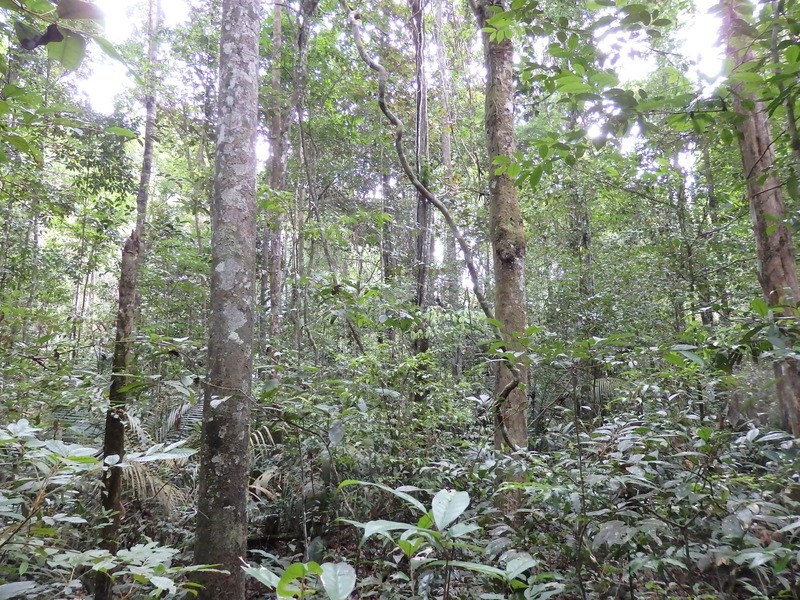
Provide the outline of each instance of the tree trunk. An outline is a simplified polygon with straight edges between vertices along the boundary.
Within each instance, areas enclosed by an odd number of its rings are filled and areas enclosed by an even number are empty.
[[[489,231],[492,247],[495,289],[495,318],[500,322],[507,352],[524,350],[514,337],[523,335],[527,327],[524,276],[524,266],[527,242],[516,189],[514,183],[505,172],[498,175],[492,166],[489,170]],[[512,159],[517,147],[514,127],[514,108],[513,45],[511,39],[493,40],[485,29],[487,20],[494,14],[493,10],[505,8],[503,0],[481,0],[473,6],[483,38],[487,76],[485,107],[485,123],[487,146],[490,161],[499,156]],[[495,414],[495,447],[500,448],[527,448],[527,395],[524,387],[527,382],[527,367],[523,364],[516,365],[517,375],[504,363],[499,366],[495,387],[495,402],[501,403]],[[516,380],[517,384],[503,400],[502,394]]]
[[[425,27],[423,3],[419,0],[409,0],[410,18],[410,25],[415,53],[415,166],[418,178],[424,186],[429,186],[428,167],[428,93],[426,76],[424,72],[425,50]],[[415,303],[423,320],[425,311],[429,303],[428,297],[429,277],[431,258],[431,213],[430,204],[423,194],[417,191],[416,196],[415,255],[414,272],[415,290]],[[427,336],[424,323],[413,339],[413,353],[417,355],[428,351],[430,347],[430,340]],[[420,364],[415,373],[416,384],[414,394],[414,400],[421,400],[428,394],[424,387],[423,368]]]
[[[146,219],[153,159],[156,113],[155,76],[153,72],[158,58],[157,30],[161,23],[161,0],[149,0],[148,29],[147,82],[145,92],[145,125],[143,155],[136,205],[136,226],[124,244],[120,270],[118,305],[115,340],[109,396],[109,405],[106,417],[103,447],[103,458],[118,456],[117,462],[121,462],[125,451],[125,422],[128,397],[126,389],[132,375],[133,335],[137,311],[137,284],[143,251],[142,241]],[[114,554],[118,551],[120,526],[124,513],[121,494],[122,482],[122,469],[117,466],[111,466],[104,472],[101,500],[107,522],[102,531],[102,546]],[[110,600],[112,596],[112,581],[107,573],[98,572],[96,577],[95,600]]]
[[[445,1],[441,0],[437,3],[435,16],[436,22],[434,38],[438,53],[441,107],[442,107],[443,119],[441,127],[441,159],[445,172],[444,176],[447,196],[450,191],[447,187],[453,181],[452,146],[452,136],[451,132],[453,119],[449,98],[452,86],[451,71],[442,33],[445,25],[443,12]],[[446,308],[455,310],[460,306],[461,276],[463,268],[457,256],[457,241],[451,231],[445,227],[444,240],[443,265],[444,275],[442,301]],[[459,378],[463,375],[463,347],[459,342],[454,349],[451,370],[454,377]]]
[[[732,84],[733,108],[738,117],[737,126],[750,206],[758,260],[758,278],[765,298],[778,317],[792,320],[796,314],[796,306],[800,296],[791,231],[785,224],[785,207],[780,184],[774,174],[775,157],[765,104],[755,99],[753,94],[745,91],[742,83]],[[800,435],[800,380],[797,361],[792,359],[774,361],[774,370],[777,380],[777,388],[784,427],[795,435]],[[735,68],[755,58],[750,46],[750,41],[737,32],[737,25],[742,22],[736,0],[727,0],[723,16],[727,41],[726,51]]]
[[[269,98],[269,112],[270,122],[269,129],[270,155],[267,167],[268,184],[273,203],[280,202],[280,194],[285,186],[285,155],[286,151],[285,130],[285,108],[281,100],[282,42],[282,3],[276,0],[273,4],[272,32],[271,74]],[[267,210],[268,225],[265,231],[262,247],[263,257],[263,265],[261,289],[261,300],[262,310],[269,304],[268,325],[262,333],[265,338],[265,358],[267,363],[273,363],[275,359],[275,342],[281,330],[281,315],[283,276],[283,253],[282,210]]]
[[[204,587],[199,594],[200,600],[244,600],[245,585],[241,562],[246,556],[249,421],[252,363],[255,253],[256,241],[256,170],[255,141],[257,130],[258,84],[258,48],[260,21],[259,0],[223,0],[220,44],[219,117],[216,148],[214,195],[212,209],[212,265],[210,331],[208,352],[209,374],[205,389],[200,463],[195,558],[196,564],[218,564],[230,573],[201,573],[197,579]]]

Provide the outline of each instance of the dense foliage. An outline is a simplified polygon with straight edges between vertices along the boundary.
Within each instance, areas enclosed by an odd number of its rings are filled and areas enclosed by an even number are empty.
[[[760,5],[734,24],[754,53],[751,62],[704,77],[682,39],[705,11],[687,2],[651,3],[599,0],[577,4],[516,0],[487,21],[488,38],[514,40],[518,152],[510,160],[485,156],[483,70],[479,33],[468,5],[438,1],[423,5],[428,149],[413,167],[448,210],[473,253],[479,289],[492,299],[487,174],[506,174],[515,180],[528,239],[525,275],[529,327],[510,350],[481,310],[457,244],[441,213],[431,218],[426,302],[419,302],[417,193],[401,170],[391,129],[375,101],[377,76],[361,59],[339,3],[303,1],[264,16],[261,38],[260,150],[256,339],[251,393],[248,584],[250,597],[409,598],[648,599],[799,598],[800,498],[797,447],[775,392],[775,365],[797,360],[798,325],[762,297],[737,131],[743,116],[732,109],[732,83],[765,104],[773,135],[774,175],[785,193],[786,215],[778,224],[797,233],[800,148],[794,117],[800,56],[800,14],[794,1]],[[192,557],[210,300],[211,221],[220,1],[190,0],[190,17],[148,33],[144,23],[155,2],[136,4],[127,18],[143,25],[115,47],[98,34],[97,6],[76,0],[0,0],[0,483],[0,598],[83,598],[94,592],[95,572],[109,572],[118,598],[173,598],[195,590]],[[147,94],[157,97],[153,163],[124,418],[127,454],[103,458],[101,451],[111,377],[120,252],[135,221]],[[415,157],[414,127],[420,119],[410,3],[368,1],[356,7],[366,50],[387,69],[390,109],[406,124],[405,151]],[[493,386],[498,367],[513,360],[528,365],[528,447],[514,452],[495,451]],[[109,116],[92,110],[84,83],[102,54],[117,60],[131,82]],[[120,550],[115,554],[100,545],[102,526],[114,517],[100,508],[101,474],[122,463],[123,478]],[[147,61],[151,39],[158,47],[158,64]],[[515,497],[518,511],[502,510]]]

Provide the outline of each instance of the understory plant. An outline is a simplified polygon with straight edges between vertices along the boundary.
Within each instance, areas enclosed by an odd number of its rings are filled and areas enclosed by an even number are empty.
[[[144,451],[129,453],[121,463],[116,456],[108,457],[105,464],[96,457],[100,454],[96,448],[52,439],[40,439],[41,429],[33,426],[25,418],[0,428],[0,580],[0,598],[12,598],[24,593],[27,597],[74,597],[94,578],[89,576],[98,571],[110,573],[117,591],[124,598],[168,598],[195,591],[194,584],[184,581],[189,572],[207,570],[208,566],[188,566],[175,562],[181,550],[146,540],[121,549],[114,555],[98,546],[94,531],[98,523],[97,487],[102,471],[116,463],[124,469],[129,465],[184,458],[195,451],[179,448],[180,444],[157,444]]]

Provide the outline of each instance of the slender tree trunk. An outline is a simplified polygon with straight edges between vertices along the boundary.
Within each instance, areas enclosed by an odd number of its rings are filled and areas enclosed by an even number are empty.
[[[445,22],[443,13],[445,1],[441,0],[437,3],[435,16],[436,22],[434,38],[438,51],[438,57],[441,105],[443,116],[441,128],[441,158],[445,173],[445,195],[449,195],[454,174],[452,160],[452,137],[451,133],[453,118],[449,99],[452,87],[452,78],[443,36]],[[447,308],[454,310],[458,308],[460,300],[462,266],[457,256],[457,241],[449,228],[445,228],[443,261],[444,279],[444,292],[441,300]],[[463,346],[458,342],[454,349],[451,370],[454,377],[459,378],[463,375]]]
[[[269,109],[270,123],[269,128],[270,156],[267,167],[268,184],[275,203],[285,187],[286,151],[285,133],[288,121],[284,103],[281,99],[282,91],[281,83],[283,39],[282,34],[282,13],[283,3],[279,0],[273,2],[271,70],[269,101]],[[275,344],[281,329],[281,317],[283,277],[283,220],[281,208],[267,211],[268,224],[262,245],[264,265],[262,273],[262,310],[269,304],[268,326],[266,332],[265,356],[267,363],[273,363],[275,359]]]
[[[514,336],[524,335],[527,326],[524,279],[524,269],[527,241],[515,184],[505,173],[498,175],[495,168],[489,168],[489,231],[492,248],[495,288],[495,318],[500,322],[507,352],[522,350]],[[514,108],[513,45],[511,39],[493,40],[485,29],[487,20],[499,9],[505,10],[504,0],[479,0],[473,7],[483,38],[487,76],[485,107],[485,124],[488,155],[490,163],[497,155],[511,159],[516,149],[516,137],[514,127]],[[495,387],[495,401],[501,403],[495,413],[495,446],[500,449],[509,447],[522,448],[527,447],[527,368],[524,364],[516,365],[516,374],[504,363],[499,366]],[[509,497],[508,512],[514,509]],[[508,392],[506,387],[518,383]]]
[[[778,317],[792,320],[796,315],[796,307],[800,296],[791,231],[785,224],[785,207],[780,184],[774,174],[775,155],[765,105],[743,89],[743,84],[733,84],[733,110],[740,116],[736,124],[740,134],[740,146],[749,199],[758,259],[758,278],[765,298]],[[795,435],[800,435],[800,380],[797,360],[785,359],[773,362],[784,427]],[[741,20],[737,0],[726,0],[723,16],[727,38],[727,53],[735,68],[754,59],[749,40],[737,33],[736,23]]]
[[[798,131],[795,110],[796,93],[786,94],[786,89],[783,81],[780,77],[777,81],[778,92],[785,97],[784,106],[786,110],[786,124],[793,160],[792,173],[796,178],[800,169],[800,135]],[[781,61],[778,38],[780,29],[779,20],[784,17],[785,5],[784,0],[772,0],[773,12],[773,27],[771,45],[771,57],[774,65],[780,65]],[[775,67],[776,75],[781,75],[781,67]]]
[[[390,284],[394,281],[395,271],[393,226],[394,206],[392,187],[390,183],[391,176],[390,171],[390,166],[386,163],[384,154],[382,150],[381,154],[382,184],[382,194],[381,198],[382,204],[382,211],[390,218],[383,219],[381,227],[381,254],[382,276],[384,283]]]
[[[117,456],[117,462],[121,462],[125,452],[125,423],[128,398],[126,389],[132,373],[133,345],[132,341],[137,311],[137,284],[143,251],[142,241],[146,219],[152,173],[156,115],[156,78],[153,71],[157,63],[158,44],[156,34],[161,22],[161,0],[150,0],[148,15],[148,31],[147,80],[144,99],[145,109],[145,124],[143,157],[137,194],[135,228],[126,241],[122,252],[116,330],[108,408],[106,418],[103,448],[103,458]],[[104,473],[101,500],[108,521],[102,532],[102,546],[115,554],[118,550],[120,525],[124,514],[121,494],[122,480],[122,467],[110,466]],[[112,580],[107,574],[98,572],[96,580],[95,600],[109,600],[112,596]]]
[[[716,192],[715,177],[708,145],[704,145],[702,150],[703,164],[703,172],[706,188],[707,209],[711,226],[715,230],[720,224],[719,200]],[[705,301],[708,306],[712,305],[715,298],[719,306],[719,317],[724,322],[729,322],[731,314],[727,281],[716,274],[712,279],[706,278],[704,284],[707,289],[704,293],[708,296]],[[717,260],[712,260],[712,264],[723,264],[726,258],[722,253],[715,249],[713,253]],[[712,310],[707,311],[711,316],[711,320],[713,323],[713,315]]]
[[[205,586],[199,594],[200,600],[244,600],[245,584],[241,563],[246,554],[249,461],[248,456],[253,337],[253,312],[255,299],[256,225],[256,169],[255,142],[257,131],[259,34],[260,28],[260,0],[223,0],[220,45],[220,70],[214,195],[212,209],[212,268],[210,330],[208,355],[209,373],[205,390],[199,480],[195,559],[196,564],[219,564],[230,573],[202,573],[197,580]]]
[[[304,146],[302,121],[300,117],[305,109],[305,96],[307,80],[307,66],[309,33],[311,29],[311,21],[318,5],[318,0],[302,0],[298,11],[297,50],[297,58],[293,72],[293,87],[292,108],[298,117],[298,133],[301,161],[304,167],[309,169],[306,173],[311,174],[310,166],[306,162]],[[294,325],[294,345],[299,358],[301,351],[302,331],[305,325],[305,310],[300,306],[305,304],[305,292],[301,290],[301,283],[304,273],[306,194],[302,184],[298,184],[294,207],[294,228],[296,235],[294,246],[294,275],[295,283],[291,302]],[[312,191],[313,179],[309,176],[306,180],[308,195],[313,198]],[[282,128],[287,132],[289,123],[285,123]],[[285,119],[291,123],[293,119]]]
[[[424,8],[421,0],[409,0],[410,18],[410,25],[415,54],[415,166],[419,180],[424,186],[429,186],[428,167],[428,96],[427,83],[424,71],[425,53],[425,31]],[[430,204],[423,194],[417,191],[416,199],[415,261],[413,270],[415,285],[415,304],[420,312],[420,317],[424,318],[424,313],[428,304],[429,273],[431,260],[431,216]],[[413,341],[413,353],[418,354],[426,352],[430,347],[430,340],[424,330],[424,324],[423,329],[418,331]],[[427,394],[424,390],[420,371],[416,373],[417,385],[414,394],[416,400],[422,400]]]

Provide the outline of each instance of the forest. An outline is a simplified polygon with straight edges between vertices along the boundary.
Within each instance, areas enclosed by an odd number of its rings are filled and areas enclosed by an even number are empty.
[[[800,226],[800,4],[795,0],[660,0],[289,0],[0,0],[0,599],[129,600],[150,598],[380,600],[689,600],[800,599],[800,298],[794,245]]]

